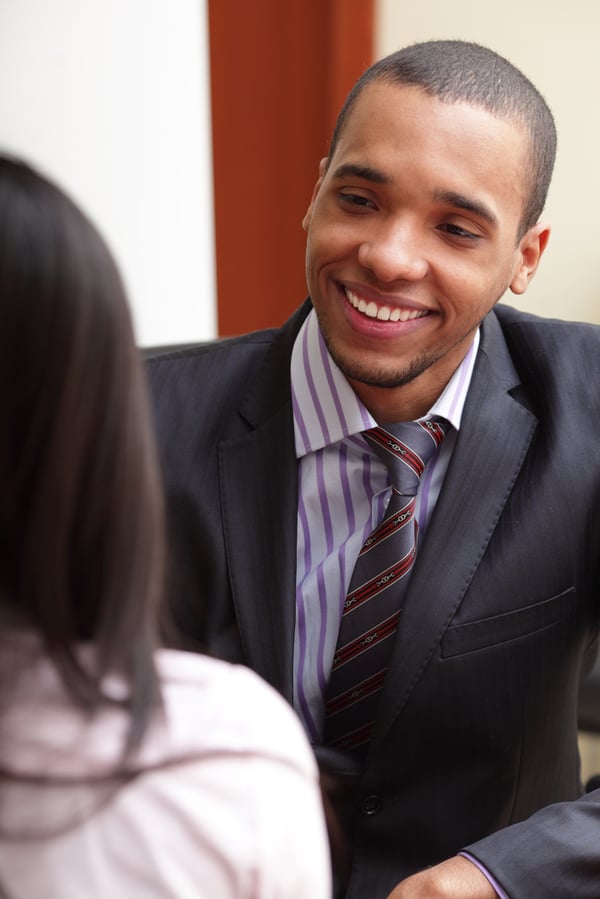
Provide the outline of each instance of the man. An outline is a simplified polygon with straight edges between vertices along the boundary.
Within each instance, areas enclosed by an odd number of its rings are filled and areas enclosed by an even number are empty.
[[[581,797],[576,737],[577,689],[598,633],[597,589],[600,467],[596,433],[600,414],[600,328],[545,320],[496,304],[506,290],[524,293],[546,247],[550,229],[540,221],[555,156],[555,127],[545,102],[524,76],[496,54],[474,44],[446,41],[414,45],[377,63],[363,75],[345,102],[305,218],[309,299],[284,327],[160,358],[150,366],[167,485],[174,551],[173,602],[176,621],[194,646],[252,666],[293,702],[316,749],[341,830],[347,863],[339,856],[338,895],[363,899],[436,897],[535,899],[598,898],[600,878],[600,792]],[[422,463],[416,503],[417,543],[406,554],[398,581],[381,595],[397,603],[388,630],[364,631],[360,654],[369,659],[372,639],[388,652],[376,677],[333,689],[338,670],[346,664],[344,628],[356,610],[346,592],[391,497],[401,496],[371,438],[379,433],[405,458],[415,453],[394,431],[408,426],[435,434],[431,460]],[[350,736],[335,731],[338,698],[352,696]],[[368,697],[375,711],[362,727],[363,685],[376,683]]]

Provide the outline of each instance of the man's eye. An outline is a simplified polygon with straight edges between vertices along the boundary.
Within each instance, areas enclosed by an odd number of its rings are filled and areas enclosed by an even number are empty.
[[[375,208],[373,201],[369,198],[363,195],[359,195],[352,193],[340,193],[340,200],[345,205],[357,208],[371,209]]]
[[[440,226],[440,229],[451,236],[466,240],[475,241],[479,240],[480,235],[471,232],[455,224],[450,223],[446,223]]]

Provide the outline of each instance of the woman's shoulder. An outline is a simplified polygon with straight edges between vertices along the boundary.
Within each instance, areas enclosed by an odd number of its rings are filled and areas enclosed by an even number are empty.
[[[259,896],[263,899],[300,899],[308,895],[321,899],[330,895],[329,854],[315,762],[307,740],[292,709],[278,693],[250,670],[200,655],[160,650],[156,656],[164,702],[132,763],[135,775],[80,825],[56,836],[50,856],[32,865],[29,843],[10,852],[15,881],[29,871],[20,896],[79,896],[92,879],[96,896],[131,894],[141,883],[148,884],[148,896],[195,896],[200,883],[206,896]],[[101,777],[118,762],[129,717],[121,706],[109,706],[91,720],[75,712],[50,664],[42,660],[35,672],[31,671],[14,711],[24,714],[10,731],[20,739],[0,748],[18,770],[27,774],[61,775],[61,782],[48,795],[48,811],[64,813],[69,778]],[[22,785],[17,783],[13,807],[33,808],[21,796]],[[36,792],[35,813],[40,816],[42,790],[38,778],[30,788]],[[76,858],[76,874],[65,889],[59,871],[72,870]],[[90,846],[103,864],[91,874]],[[115,681],[115,699],[121,685]]]
[[[203,655],[171,650],[160,650],[157,655],[157,664],[161,680],[166,730],[176,752],[192,753],[196,750],[264,754],[297,767],[312,777],[316,775],[316,764],[304,732],[294,711],[280,694],[250,669]]]
[[[186,824],[180,832],[190,834],[189,845],[180,837],[177,851],[183,852],[182,868],[193,858],[205,883],[212,870],[212,859],[218,857],[221,878],[224,867],[236,889],[226,888],[216,875],[207,895],[254,895],[270,899],[299,899],[304,896],[325,897],[330,895],[329,853],[315,758],[295,713],[282,697],[250,669],[199,655],[161,650],[157,659],[163,687],[165,733],[171,745],[171,761],[189,762],[167,766],[150,773],[143,786],[143,797],[154,820],[160,820],[162,830],[176,809],[177,820]],[[209,833],[213,850],[199,858],[198,846],[205,844]]]

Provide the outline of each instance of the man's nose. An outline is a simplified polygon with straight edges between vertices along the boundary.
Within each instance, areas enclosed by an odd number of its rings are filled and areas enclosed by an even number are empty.
[[[428,269],[428,262],[426,257],[423,236],[414,224],[407,222],[382,222],[361,244],[358,251],[358,261],[364,267],[370,269],[379,281],[387,283],[397,280],[417,281],[424,277]]]

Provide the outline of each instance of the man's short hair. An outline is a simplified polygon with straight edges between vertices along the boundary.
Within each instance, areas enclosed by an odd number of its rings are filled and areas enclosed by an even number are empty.
[[[529,190],[519,228],[520,236],[538,221],[544,207],[552,175],[556,151],[556,129],[552,114],[544,98],[531,82],[510,62],[490,49],[474,43],[456,40],[441,40],[417,43],[395,52],[377,61],[364,72],[349,93],[337,119],[333,134],[328,157],[330,161],[358,96],[367,85],[377,80],[396,85],[417,86],[428,94],[448,103],[463,103],[481,107],[496,116],[518,121],[530,135],[529,172],[525,184]]]

